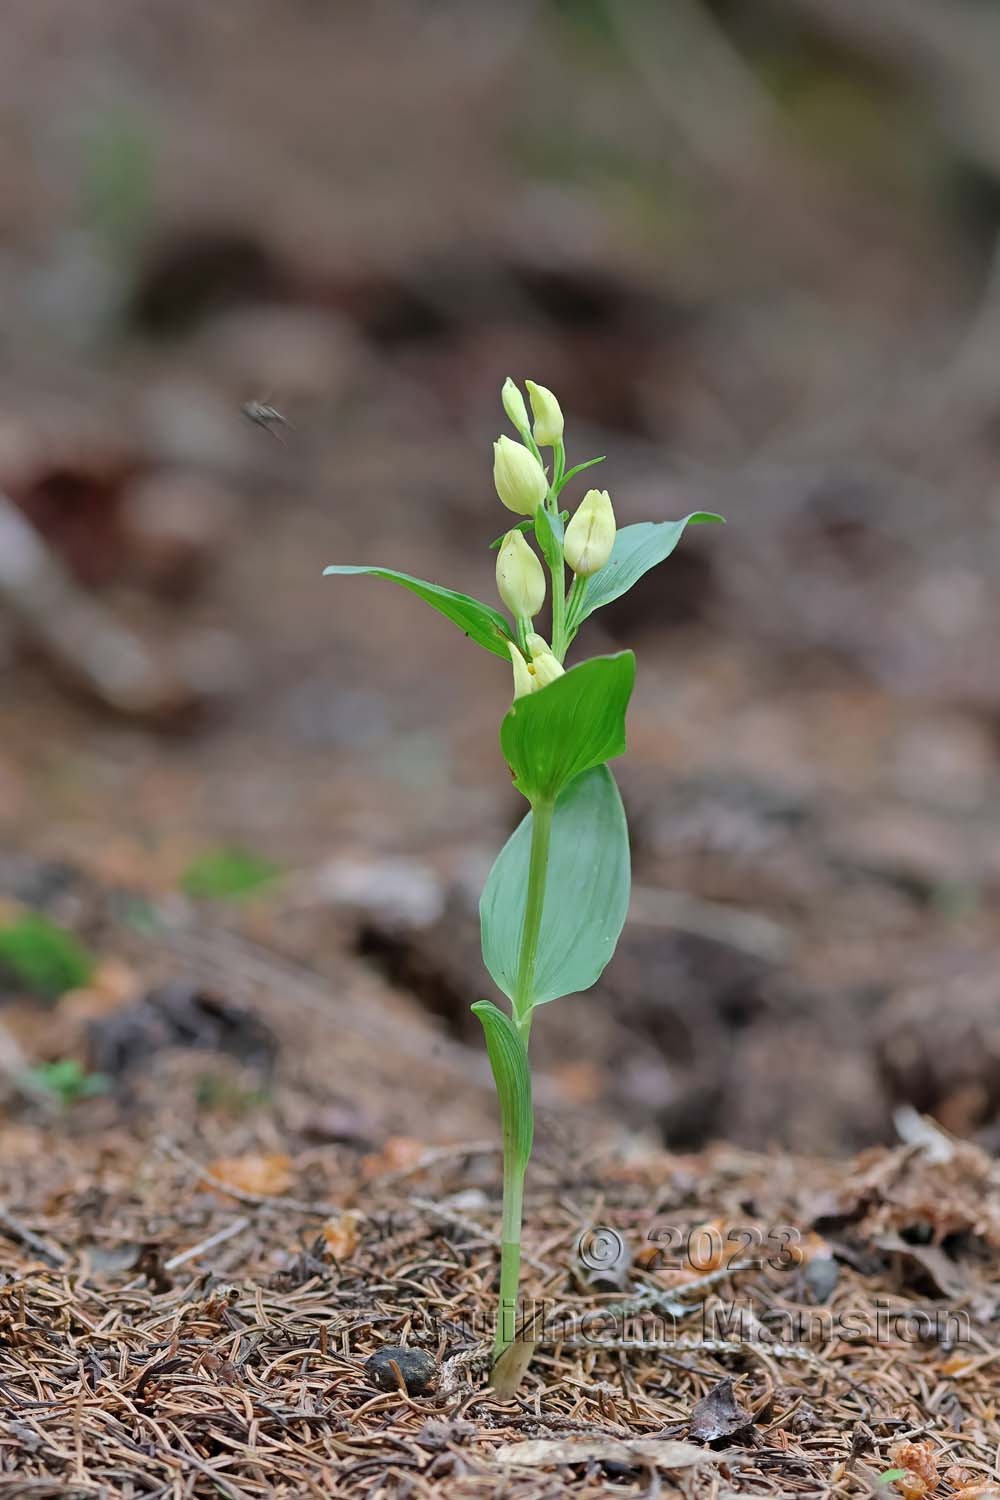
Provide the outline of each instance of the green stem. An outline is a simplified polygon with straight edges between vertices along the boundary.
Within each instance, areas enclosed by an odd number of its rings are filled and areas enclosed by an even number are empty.
[[[556,513],[558,497],[564,481],[565,461],[565,450],[563,444],[559,443],[553,448],[553,472],[548,501],[550,511]]]
[[[514,997],[514,1017],[526,1046],[530,1032],[534,977],[540,935],[554,806],[552,802],[540,800],[532,804],[532,823],[528,881]]]
[[[524,1172],[519,1170],[511,1154],[505,1156],[504,1167],[501,1245],[500,1291],[494,1347],[495,1360],[514,1339],[516,1331],[518,1292],[520,1265]]]
[[[554,807],[550,801],[532,803],[532,828],[528,880],[514,997],[514,1018],[526,1049],[530,1035],[534,978],[541,928]],[[501,1245],[500,1294],[493,1358],[498,1357],[513,1339],[515,1332],[520,1264],[524,1175],[511,1150],[505,1150],[504,1161]]]
[[[558,661],[562,664],[568,645],[566,636],[565,595],[565,566],[560,552],[556,565],[549,568],[552,579],[552,651]]]
[[[571,645],[578,628],[578,616],[583,603],[587,580],[575,574],[568,593],[565,621],[566,649]]]
[[[562,664],[568,645],[565,622],[565,568],[560,548],[556,564],[549,564],[552,581],[552,651],[558,661]],[[545,503],[550,515],[558,516],[558,497],[565,465],[565,451],[562,443],[555,445],[553,452],[553,476]]]

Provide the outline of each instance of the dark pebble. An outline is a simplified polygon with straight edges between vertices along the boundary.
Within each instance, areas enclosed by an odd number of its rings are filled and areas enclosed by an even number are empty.
[[[804,1272],[804,1281],[817,1303],[825,1303],[836,1287],[839,1279],[839,1263],[831,1257],[820,1257],[810,1261]]]
[[[398,1389],[398,1381],[392,1365],[398,1366],[407,1392],[412,1395],[422,1395],[431,1390],[437,1381],[438,1369],[436,1360],[424,1350],[390,1346],[375,1353],[365,1362],[365,1370],[374,1385],[383,1390],[390,1391]]]

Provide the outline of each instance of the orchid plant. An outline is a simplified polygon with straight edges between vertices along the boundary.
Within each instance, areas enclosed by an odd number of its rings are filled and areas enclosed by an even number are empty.
[[[494,541],[498,593],[511,618],[475,598],[385,567],[336,565],[326,568],[327,575],[371,574],[401,584],[448,618],[484,650],[511,663],[514,698],[500,725],[500,746],[517,788],[530,808],[500,853],[479,902],[484,964],[511,1009],[480,999],[472,1007],[483,1029],[500,1105],[503,1145],[503,1185],[499,1301],[493,1359],[499,1361],[516,1336],[523,1193],[534,1128],[528,1047],[535,1008],[594,985],[612,956],[625,921],[630,895],[630,852],[624,808],[608,763],[625,750],[625,716],[634,684],[635,658],[630,650],[590,658],[566,669],[565,656],[588,618],[626,593],[644,574],[671,555],[688,525],[723,519],[698,511],[677,521],[643,522],[618,529],[608,490],[588,489],[571,516],[561,505],[570,482],[604,458],[589,459],[567,469],[562,409],[551,391],[527,380],[531,417],[520,389],[509,378],[502,388],[502,405],[518,437],[502,436],[494,443],[494,484],[501,503],[522,519]],[[550,640],[533,628],[551,589]]]

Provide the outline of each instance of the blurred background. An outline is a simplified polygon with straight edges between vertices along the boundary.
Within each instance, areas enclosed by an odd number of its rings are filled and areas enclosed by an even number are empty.
[[[485,869],[521,813],[496,745],[510,674],[404,592],[369,579],[322,579],[325,562],[381,562],[493,600],[492,538],[506,522],[490,481],[503,377],[538,379],[561,397],[571,463],[601,452],[620,523],[717,509],[729,526],[692,530],[669,562],[587,630],[586,652],[634,645],[641,665],[621,783],[632,825],[637,892],[618,958],[592,994],[551,1008],[537,1028],[541,1104],[556,1124],[624,1127],[692,1149],[717,1137],[833,1154],[892,1137],[893,1111],[908,1105],[986,1143],[1000,1139],[1000,652],[1000,278],[1000,12],[982,1],[522,0],[491,7],[436,0],[91,0],[12,0],[0,65],[0,1006],[13,1112],[90,1095],[95,1129],[157,1068],[159,1099],[332,1140],[494,1129],[489,1081],[468,1003],[487,991],[474,903]],[[195,1071],[170,1073],[172,1045],[201,1049]],[[242,407],[269,403],[289,425],[254,426]],[[276,1053],[292,1071],[294,1102],[268,1074]]]

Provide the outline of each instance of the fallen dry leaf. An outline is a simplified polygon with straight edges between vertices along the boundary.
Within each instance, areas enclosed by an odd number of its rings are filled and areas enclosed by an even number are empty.
[[[695,1466],[700,1463],[716,1463],[731,1456],[720,1452],[711,1452],[684,1441],[651,1439],[638,1439],[627,1441],[602,1436],[594,1438],[543,1439],[502,1445],[495,1453],[495,1461],[501,1464],[531,1467],[541,1467],[580,1463],[598,1460],[637,1466],[651,1465],[659,1469],[673,1470]]]
[[[335,1261],[343,1261],[349,1259],[357,1248],[359,1236],[358,1231],[360,1217],[357,1213],[348,1212],[335,1219],[326,1220],[321,1231],[327,1254]]]
[[[745,1430],[753,1424],[753,1417],[751,1413],[739,1405],[734,1396],[732,1379],[726,1378],[713,1388],[693,1406],[689,1432],[690,1437],[700,1442],[712,1442]]]
[[[363,1157],[361,1165],[362,1173],[365,1180],[370,1181],[392,1172],[405,1171],[417,1165],[427,1150],[425,1143],[403,1136],[390,1136],[385,1141],[381,1152]]]
[[[277,1196],[286,1193],[292,1182],[291,1163],[287,1155],[280,1153],[266,1154],[250,1154],[240,1157],[219,1159],[211,1163],[208,1169],[214,1178],[240,1192],[254,1196]]]
[[[920,1268],[930,1279],[937,1292],[943,1296],[957,1300],[969,1294],[970,1284],[962,1269],[941,1249],[935,1246],[911,1244],[895,1234],[888,1233],[874,1237],[872,1243],[878,1248],[900,1256],[902,1260]]]

